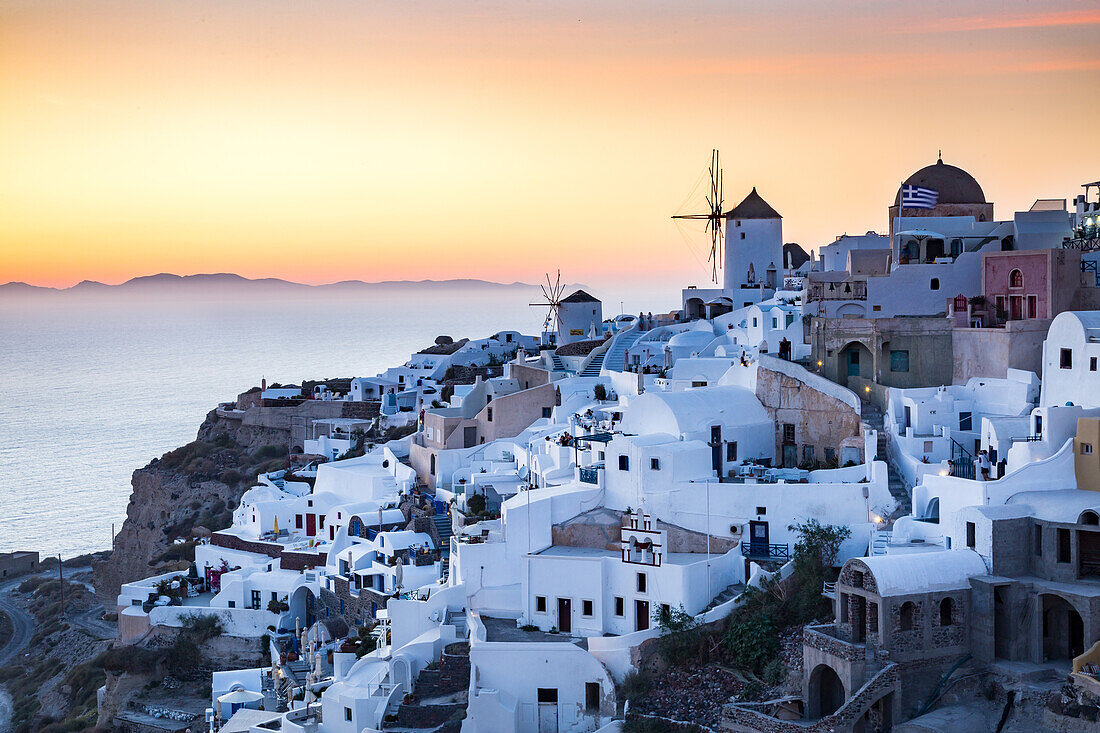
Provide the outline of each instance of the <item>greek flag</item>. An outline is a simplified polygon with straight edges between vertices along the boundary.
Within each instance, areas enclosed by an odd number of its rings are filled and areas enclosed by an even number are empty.
[[[901,206],[904,208],[910,208],[931,209],[937,204],[938,198],[938,192],[933,189],[921,187],[913,185],[903,185],[901,192]]]

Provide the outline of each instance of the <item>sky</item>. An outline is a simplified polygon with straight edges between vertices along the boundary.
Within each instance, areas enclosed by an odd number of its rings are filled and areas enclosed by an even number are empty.
[[[973,173],[1003,219],[1040,198],[1071,198],[1099,175],[1100,1],[821,2],[810,0],[657,3],[640,0],[317,2],[192,0],[6,0],[0,6],[0,280],[65,287],[87,278],[112,283],[155,272],[227,272],[308,282],[466,277],[534,282],[550,269],[577,283],[626,282],[676,288],[708,282],[705,236],[668,218],[702,206],[700,182],[713,148],[721,149],[728,208],[754,187],[784,216],[784,238],[814,249],[842,234],[887,229],[887,208],[900,181],[938,156]]]

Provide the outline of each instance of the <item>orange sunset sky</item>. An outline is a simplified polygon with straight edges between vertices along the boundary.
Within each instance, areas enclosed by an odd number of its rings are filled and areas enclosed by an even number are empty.
[[[733,206],[753,185],[784,215],[784,238],[812,249],[842,234],[887,229],[886,209],[901,178],[942,156],[976,176],[1002,219],[1042,197],[1069,198],[1100,175],[1100,3],[1075,1],[769,2],[464,2],[460,0],[387,2],[7,0],[0,5],[0,279],[65,287],[85,278],[114,283],[142,274],[228,271],[311,282],[456,277],[534,281],[552,267],[577,282],[706,283],[702,237],[690,235],[694,253],[669,215],[681,210],[716,146],[724,154],[727,205]]]

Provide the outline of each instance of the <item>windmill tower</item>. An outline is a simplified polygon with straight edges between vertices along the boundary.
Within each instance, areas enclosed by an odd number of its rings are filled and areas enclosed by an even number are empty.
[[[548,311],[543,325],[542,344],[560,346],[589,338],[591,333],[602,334],[602,302],[583,290],[578,290],[566,297],[562,297],[565,287],[560,281],[560,269],[555,281],[551,281],[548,273],[546,285],[540,285],[544,301],[529,304],[536,307],[546,307]]]
[[[539,302],[528,304],[534,307],[546,307],[548,310],[542,326],[541,343],[548,346],[558,344],[558,333],[560,329],[560,315],[562,296],[565,286],[560,283],[560,270],[558,270],[555,281],[551,282],[549,273],[546,274],[546,285],[540,284],[540,289],[543,299]]]

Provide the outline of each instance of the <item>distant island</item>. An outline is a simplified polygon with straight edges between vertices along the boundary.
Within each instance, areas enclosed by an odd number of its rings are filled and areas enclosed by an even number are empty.
[[[167,273],[136,277],[119,284],[113,285],[87,279],[66,289],[32,285],[24,282],[10,282],[0,285],[0,297],[20,296],[89,295],[120,293],[148,294],[177,292],[196,289],[245,292],[325,291],[346,292],[398,288],[430,287],[434,289],[443,288],[532,288],[536,285],[522,282],[502,283],[477,279],[419,280],[393,280],[370,282],[350,280],[318,285],[312,285],[275,278],[263,278],[253,279],[230,273],[180,275]]]

